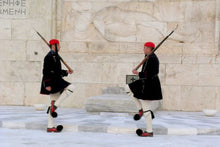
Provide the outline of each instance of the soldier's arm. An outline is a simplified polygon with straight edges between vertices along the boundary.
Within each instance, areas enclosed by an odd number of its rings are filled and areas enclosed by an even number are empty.
[[[53,61],[50,56],[46,56],[44,60],[43,72],[44,78],[43,83],[44,81],[44,86],[47,87],[51,85],[51,81],[53,76],[52,63]]]
[[[67,70],[62,70],[61,72],[61,76],[64,77],[64,76],[68,76],[68,74]]]
[[[147,77],[148,79],[153,77],[157,75],[159,72],[159,61],[157,57],[156,56],[150,59],[152,60],[149,62],[149,65],[147,71]]]

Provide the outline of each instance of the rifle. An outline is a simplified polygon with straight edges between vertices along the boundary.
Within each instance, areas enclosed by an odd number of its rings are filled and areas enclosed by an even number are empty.
[[[135,70],[138,70],[139,69],[141,65],[143,65],[146,60],[148,60],[149,56],[153,54],[162,44],[172,33],[173,35],[173,33],[178,27],[178,23],[173,31],[171,31],[171,33],[164,38],[151,52],[151,53],[144,58],[141,62],[142,63],[140,63],[136,66]]]
[[[72,72],[73,71],[70,66],[67,65],[67,64],[57,52],[57,54],[58,56],[62,62],[67,68],[68,70]],[[50,49],[51,47],[50,45],[43,36],[37,31],[36,31],[37,30],[33,28],[35,31],[46,44],[47,44]]]

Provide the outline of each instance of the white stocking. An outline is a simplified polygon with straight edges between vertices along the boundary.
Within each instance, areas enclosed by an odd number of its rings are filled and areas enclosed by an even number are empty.
[[[151,110],[151,101],[147,100],[141,100],[143,108],[144,113],[145,111],[144,115],[146,118],[146,131],[149,133],[153,132],[152,127],[152,118],[151,111],[147,111],[150,110]],[[146,111],[148,112],[145,112]]]
[[[50,113],[50,112],[49,110],[48,117],[48,128],[50,128],[54,127],[54,120]],[[50,94],[50,102],[52,102],[54,100],[55,101],[59,98],[60,94],[60,92],[54,94]]]
[[[66,98],[72,94],[75,88],[71,83],[68,87],[66,87],[62,93],[59,98],[55,103],[56,106],[60,106],[60,105]]]
[[[134,97],[131,98],[134,100],[134,101],[138,109],[138,110],[142,109],[142,105],[140,100]]]

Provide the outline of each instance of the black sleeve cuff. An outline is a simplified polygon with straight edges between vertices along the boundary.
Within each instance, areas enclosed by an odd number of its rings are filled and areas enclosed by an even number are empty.
[[[67,76],[68,75],[67,70],[62,70],[61,73],[62,77]]]

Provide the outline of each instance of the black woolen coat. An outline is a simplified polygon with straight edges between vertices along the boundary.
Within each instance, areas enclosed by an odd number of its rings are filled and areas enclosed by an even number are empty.
[[[140,71],[139,76],[140,80],[138,80],[130,84],[129,85],[130,90],[133,92],[135,98],[146,100],[161,100],[162,98],[162,94],[160,81],[158,76],[159,70],[159,61],[156,55],[154,54],[152,54],[147,61],[143,64],[141,72]]]
[[[61,68],[61,64],[59,56],[52,50],[45,56],[44,60],[43,71],[43,76],[41,84],[41,89],[40,93],[42,94],[46,94],[47,95],[59,92],[62,92],[70,83],[64,80],[62,77],[67,76],[68,74],[66,70],[62,70]],[[47,91],[46,88],[46,87],[51,86],[52,91]]]

